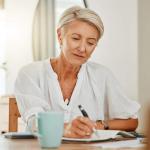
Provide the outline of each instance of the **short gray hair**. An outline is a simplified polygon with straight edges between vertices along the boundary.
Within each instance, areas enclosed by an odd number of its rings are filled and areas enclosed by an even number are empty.
[[[101,38],[104,32],[104,28],[103,23],[100,17],[97,13],[92,10],[87,8],[83,8],[79,6],[75,6],[71,7],[65,10],[61,16],[59,21],[58,24],[57,28],[60,28],[69,23],[75,20],[79,19],[79,20],[87,22],[95,26],[99,32],[99,39]]]

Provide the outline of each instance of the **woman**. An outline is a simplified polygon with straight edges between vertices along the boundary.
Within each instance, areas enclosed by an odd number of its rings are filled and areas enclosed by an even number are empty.
[[[53,110],[65,112],[64,132],[64,136],[78,138],[86,138],[91,136],[93,132],[93,128],[100,129],[110,129],[131,131],[136,129],[138,124],[137,113],[140,107],[138,103],[130,100],[124,95],[112,74],[108,69],[101,65],[88,61],[104,31],[103,23],[98,15],[93,11],[89,9],[75,6],[66,10],[62,15],[58,24],[57,34],[61,52],[59,56],[55,58],[51,58],[47,60],[33,63],[24,67],[20,72],[16,81],[15,89],[15,93],[20,112],[25,122],[31,122],[33,119],[35,114],[42,111],[48,111]],[[84,117],[79,109],[80,104],[88,113],[88,117]]]

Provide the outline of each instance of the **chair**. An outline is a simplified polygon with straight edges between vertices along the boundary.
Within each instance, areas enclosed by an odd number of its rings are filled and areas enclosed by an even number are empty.
[[[18,131],[18,118],[21,117],[20,113],[19,112],[17,104],[16,99],[15,97],[10,97],[9,100],[9,124],[8,131],[10,132],[14,132]]]

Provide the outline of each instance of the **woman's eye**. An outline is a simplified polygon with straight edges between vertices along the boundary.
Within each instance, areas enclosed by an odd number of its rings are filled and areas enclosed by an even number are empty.
[[[88,44],[92,46],[93,44],[94,46],[94,43],[88,42]]]
[[[74,40],[79,40],[79,38],[73,37],[71,38]]]

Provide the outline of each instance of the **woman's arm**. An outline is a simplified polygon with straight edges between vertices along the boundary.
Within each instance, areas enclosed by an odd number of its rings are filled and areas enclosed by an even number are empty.
[[[133,131],[137,128],[138,124],[138,119],[134,119],[130,118],[131,119],[117,119],[105,121],[108,126],[109,130],[120,130],[129,131]],[[98,121],[96,123],[97,125],[97,129],[104,129],[104,123],[103,125],[102,121]]]
[[[37,114],[39,112],[48,111],[50,110],[50,106],[45,99],[44,93],[42,91],[39,86],[39,81],[38,81],[40,77],[36,76],[37,71],[35,70],[38,68],[29,65],[29,67],[27,68],[23,68],[19,73],[15,83],[14,93],[16,98],[19,110],[20,113],[23,120],[27,123],[29,118],[33,115]]]
[[[104,130],[104,123],[103,125],[102,121],[97,121],[96,123],[91,120],[90,119],[86,117],[80,117],[82,116],[75,118],[72,122],[64,124],[64,137],[77,138],[88,138],[92,135],[93,131],[93,128],[100,129]],[[107,123],[109,127],[109,130],[118,130],[129,131],[133,131],[137,128],[138,124],[138,119],[115,119],[113,120],[108,120]]]

